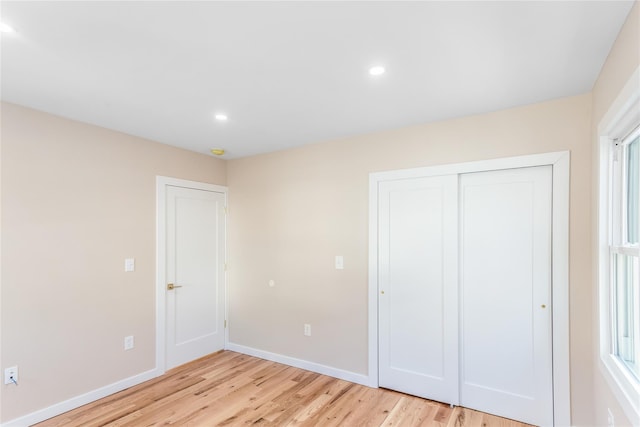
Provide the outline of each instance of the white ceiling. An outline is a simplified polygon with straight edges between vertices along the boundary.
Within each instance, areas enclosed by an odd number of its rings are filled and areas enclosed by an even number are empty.
[[[227,150],[226,158],[235,158],[337,138],[496,110],[589,92],[634,1],[434,2],[251,2],[157,1],[125,2],[1,1],[1,21],[17,29],[15,34],[1,34],[1,95],[3,100],[199,152],[219,147]],[[376,79],[368,75],[369,66],[382,63],[388,72]],[[225,112],[230,119],[223,124],[213,119],[216,112]]]

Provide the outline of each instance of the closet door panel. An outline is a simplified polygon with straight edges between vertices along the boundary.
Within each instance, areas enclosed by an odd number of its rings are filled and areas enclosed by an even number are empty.
[[[381,386],[428,398],[457,404],[457,345],[456,292],[457,176],[445,176],[396,181],[383,183],[380,188],[379,245],[379,382]]]
[[[463,174],[460,179],[460,335],[461,350],[460,405],[538,425],[552,425],[552,420],[551,277],[551,166]]]

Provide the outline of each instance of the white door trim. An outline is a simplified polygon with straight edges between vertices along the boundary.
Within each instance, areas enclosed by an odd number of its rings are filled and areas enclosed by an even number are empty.
[[[223,193],[225,198],[225,206],[227,205],[228,195],[228,188],[223,186],[162,176],[156,176],[156,348],[156,370],[159,376],[166,372],[166,356],[165,352],[166,340],[165,334],[166,326],[166,270],[165,266],[166,254],[166,220],[165,216],[166,206],[166,186],[174,186]],[[227,275],[225,271],[225,296],[224,307],[226,320],[228,311]],[[227,237],[225,232],[224,253],[225,263],[227,258]],[[227,349],[228,337],[228,328],[225,327],[225,337],[224,348]],[[225,215],[225,230],[227,225]]]
[[[571,420],[570,409],[569,294],[569,225],[570,151],[556,152],[462,163],[410,169],[371,173],[369,183],[369,279],[368,312],[369,342],[368,369],[369,386],[378,388],[378,195],[379,182],[421,177],[467,173],[537,166],[551,165],[553,170],[552,197],[552,256],[553,362],[554,426],[570,425]]]

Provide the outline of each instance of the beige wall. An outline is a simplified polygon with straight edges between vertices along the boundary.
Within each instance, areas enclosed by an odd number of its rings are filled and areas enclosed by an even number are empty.
[[[4,422],[154,368],[155,354],[155,176],[160,175],[226,185],[226,163],[221,160],[9,104],[3,103],[1,113],[2,292],[1,323],[2,334],[1,353],[2,366],[19,365],[20,387],[2,386],[1,418]],[[124,273],[123,264],[126,257],[136,258],[136,272]],[[123,352],[123,337],[135,335],[135,350]]]
[[[588,326],[592,319],[592,294],[590,238],[591,234],[591,146],[591,95],[584,95],[494,113],[312,145],[301,148],[230,161],[228,165],[228,180],[230,200],[230,340],[235,343],[363,374],[367,374],[368,176],[371,172],[564,150],[571,150],[570,289],[572,414],[575,425],[592,425],[592,330]],[[333,268],[334,255],[344,255],[345,269],[339,272]],[[303,336],[303,323],[312,323],[312,337]],[[270,279],[276,280],[276,287],[267,286]]]
[[[592,189],[593,199],[592,208],[593,212],[597,212],[598,186],[598,159],[597,155],[598,139],[597,127],[612,104],[632,74],[640,65],[640,3],[636,2],[607,59],[593,90],[592,142],[593,162]],[[598,365],[599,355],[598,340],[594,339],[594,345],[592,351],[594,355],[593,373],[594,379],[594,395],[595,425],[607,425],[607,408],[611,409],[617,426],[632,424],[616,401]],[[597,215],[594,215],[592,225],[592,246],[594,263],[592,293],[593,308],[594,312],[592,323],[595,332],[598,327],[597,279]]]

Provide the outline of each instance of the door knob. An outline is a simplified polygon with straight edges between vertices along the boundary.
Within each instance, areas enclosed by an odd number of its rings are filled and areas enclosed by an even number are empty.
[[[176,288],[180,288],[183,286],[179,285],[178,286],[173,284],[174,283],[170,283],[167,285],[167,289],[170,290],[172,290]]]

